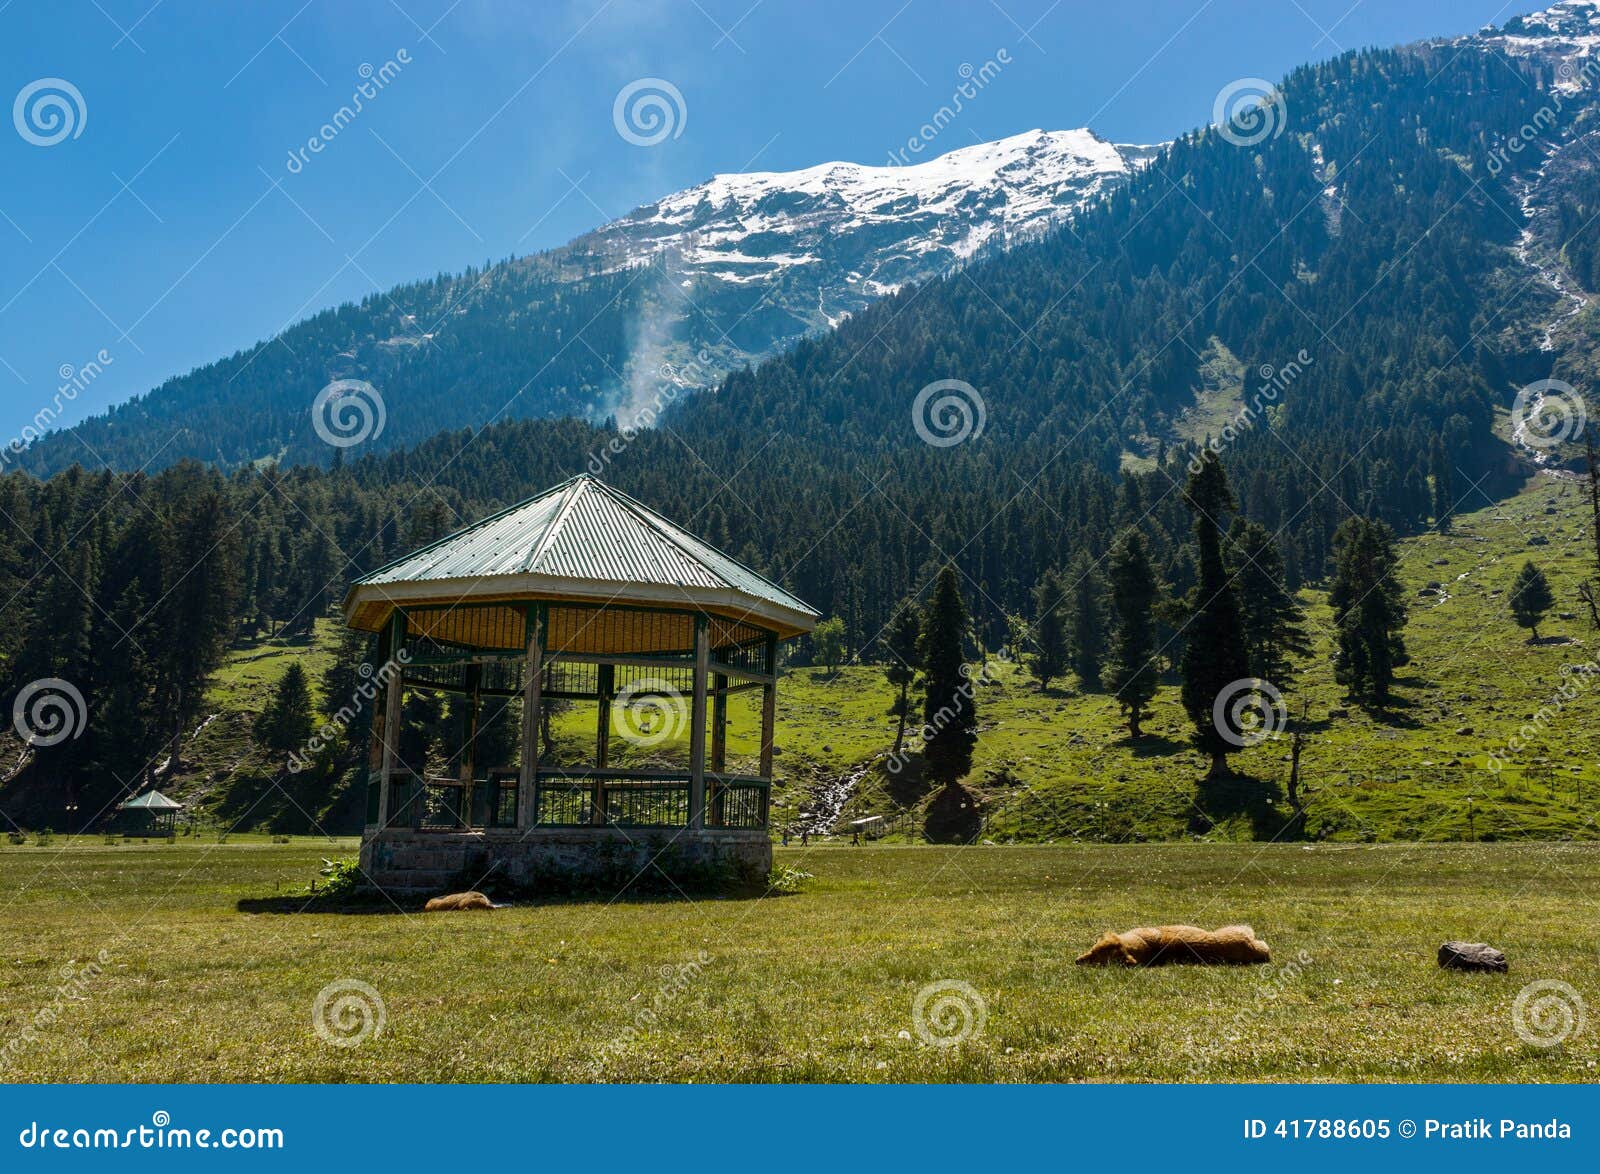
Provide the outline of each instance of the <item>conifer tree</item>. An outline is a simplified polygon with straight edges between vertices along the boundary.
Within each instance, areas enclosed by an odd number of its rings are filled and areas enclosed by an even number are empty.
[[[1085,691],[1099,690],[1106,640],[1104,609],[1104,586],[1094,560],[1086,550],[1081,550],[1073,561],[1067,573],[1069,624],[1068,638],[1072,667]]]
[[[1549,610],[1554,606],[1555,599],[1544,573],[1530,561],[1525,561],[1514,581],[1508,601],[1514,618],[1519,626],[1530,629],[1534,643],[1538,640],[1537,626]]]
[[[1431,446],[1430,461],[1433,483],[1433,498],[1432,503],[1435,527],[1441,534],[1449,531],[1450,519],[1455,507],[1452,464],[1448,453],[1440,439],[1435,438]]]
[[[298,750],[308,742],[314,729],[314,721],[307,675],[299,660],[292,660],[274,687],[269,703],[256,721],[254,731],[257,742],[267,749],[285,754]]]
[[[1155,605],[1159,592],[1142,535],[1132,528],[1123,531],[1114,543],[1108,559],[1109,595],[1111,634],[1104,674],[1106,688],[1116,697],[1128,723],[1130,736],[1136,740],[1142,737],[1141,721],[1146,707],[1155,694],[1158,682]]]
[[[901,753],[909,705],[909,691],[917,675],[918,651],[921,635],[921,616],[915,600],[905,600],[891,621],[883,638],[886,654],[885,674],[890,684],[898,690],[895,706],[898,722],[894,751],[895,757]]]
[[[1237,518],[1230,531],[1228,549],[1231,575],[1239,595],[1250,674],[1283,690],[1293,681],[1293,658],[1308,656],[1312,649],[1304,628],[1304,610],[1288,587],[1282,557],[1266,528],[1257,523]]]
[[[1207,777],[1216,778],[1227,775],[1227,754],[1241,744],[1243,731],[1218,727],[1232,721],[1232,707],[1217,708],[1217,701],[1229,688],[1250,675],[1237,592],[1227,574],[1224,562],[1222,518],[1235,504],[1220,461],[1214,452],[1206,451],[1187,481],[1184,498],[1194,517],[1198,579],[1187,600],[1184,651],[1181,659],[1182,703],[1194,729],[1195,745],[1212,760]]]
[[[1051,681],[1060,677],[1067,671],[1068,650],[1066,629],[1062,613],[1067,602],[1065,586],[1057,572],[1047,570],[1034,590],[1034,622],[1032,630],[1033,653],[1028,660],[1028,667],[1037,680],[1041,691],[1047,691]]]
[[[976,709],[973,691],[965,669],[962,644],[970,623],[954,567],[947,564],[939,573],[926,613],[920,646],[924,684],[924,722],[925,758],[929,779],[949,784],[969,772],[976,740]]]
[[[1395,669],[1409,662],[1401,633],[1407,616],[1403,590],[1394,572],[1398,561],[1393,544],[1393,534],[1385,524],[1361,517],[1350,517],[1334,534],[1335,574],[1330,596],[1337,636],[1335,676],[1352,697],[1369,699],[1381,704],[1387,700]]]

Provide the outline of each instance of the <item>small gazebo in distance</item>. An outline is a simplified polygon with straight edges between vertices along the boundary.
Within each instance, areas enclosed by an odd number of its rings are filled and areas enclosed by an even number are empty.
[[[374,712],[361,864],[368,877],[384,889],[417,892],[498,872],[518,885],[576,881],[618,885],[657,870],[676,880],[764,877],[772,865],[768,824],[779,642],[812,631],[819,614],[784,590],[617,490],[585,474],[441,539],[356,581],[344,602],[349,627],[378,634],[382,708]],[[743,770],[734,770],[728,754],[729,698],[745,690],[760,690],[759,733]]]
[[[118,822],[125,833],[131,835],[175,836],[177,814],[184,809],[185,805],[153,789],[117,804],[115,811],[122,817]]]

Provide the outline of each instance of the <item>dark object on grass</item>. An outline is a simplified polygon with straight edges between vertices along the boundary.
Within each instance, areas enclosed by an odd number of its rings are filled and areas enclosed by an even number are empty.
[[[1484,971],[1502,973],[1508,971],[1508,963],[1503,952],[1485,943],[1473,943],[1451,941],[1441,944],[1438,953],[1438,964],[1441,968],[1466,971]]]

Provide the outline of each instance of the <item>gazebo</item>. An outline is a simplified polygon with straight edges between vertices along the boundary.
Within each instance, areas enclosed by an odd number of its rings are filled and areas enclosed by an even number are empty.
[[[125,817],[121,822],[125,830],[131,834],[170,836],[175,834],[176,815],[186,806],[153,789],[117,804],[115,811]]]
[[[789,593],[626,495],[584,474],[456,532],[355,581],[343,605],[347,626],[379,635],[374,687],[383,702],[374,713],[361,863],[369,879],[386,890],[418,892],[498,872],[516,884],[626,883],[647,873],[680,881],[764,877],[772,865],[768,824],[779,644],[813,629],[819,614]],[[760,692],[754,752],[737,764],[729,755],[730,699],[752,689]]]

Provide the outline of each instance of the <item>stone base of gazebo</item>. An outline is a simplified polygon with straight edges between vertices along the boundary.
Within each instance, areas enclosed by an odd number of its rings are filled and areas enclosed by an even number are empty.
[[[750,885],[763,883],[772,868],[772,846],[766,830],[596,827],[592,828],[542,828],[526,833],[508,829],[448,832],[393,829],[365,834],[360,851],[360,866],[369,882],[394,895],[436,894],[458,885],[487,884],[491,876],[522,889],[566,891],[578,886],[618,892],[624,888],[703,890],[708,884]]]

